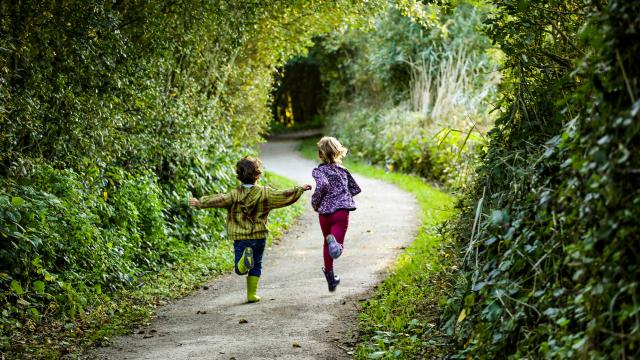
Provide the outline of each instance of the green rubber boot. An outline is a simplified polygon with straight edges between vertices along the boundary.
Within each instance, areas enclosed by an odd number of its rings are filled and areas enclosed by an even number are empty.
[[[237,265],[238,273],[241,275],[245,274],[254,267],[253,251],[251,247],[246,247],[243,252],[242,256],[239,260]]]
[[[259,276],[247,276],[247,299],[249,303],[254,303],[260,301],[260,297],[256,295],[259,280]]]

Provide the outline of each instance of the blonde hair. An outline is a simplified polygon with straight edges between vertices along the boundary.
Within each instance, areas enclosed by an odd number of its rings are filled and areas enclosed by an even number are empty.
[[[317,144],[318,154],[322,162],[327,164],[336,163],[341,163],[343,157],[347,155],[348,149],[343,146],[337,139],[333,137],[329,137],[325,136],[319,140]]]

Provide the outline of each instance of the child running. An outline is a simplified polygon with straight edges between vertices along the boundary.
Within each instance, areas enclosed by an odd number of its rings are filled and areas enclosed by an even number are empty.
[[[262,172],[260,159],[245,156],[236,165],[236,174],[242,185],[228,193],[202,197],[201,199],[190,198],[189,205],[200,209],[207,208],[227,208],[227,232],[230,240],[234,240],[235,262],[235,272],[239,275],[247,275],[247,301],[251,303],[258,302],[261,298],[256,295],[259,279],[261,275],[263,255],[268,231],[266,226],[269,212],[273,209],[287,206],[296,202],[304,191],[311,190],[311,185],[297,186],[289,190],[277,191],[266,187],[255,185]]]
[[[346,168],[341,165],[341,160],[347,154],[347,149],[341,145],[339,141],[333,137],[323,137],[317,144],[318,154],[322,164],[313,170],[312,175],[316,183],[316,187],[312,199],[312,206],[319,214],[319,220],[324,239],[323,243],[324,271],[330,293],[334,291],[340,282],[339,276],[334,274],[333,265],[333,260],[338,258],[342,253],[344,246],[344,239],[348,226],[349,212],[356,209],[353,197],[362,191]]]

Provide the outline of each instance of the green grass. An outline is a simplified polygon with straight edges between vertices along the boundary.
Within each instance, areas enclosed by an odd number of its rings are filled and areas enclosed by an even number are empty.
[[[393,266],[389,277],[380,285],[376,295],[371,299],[363,303],[363,308],[359,318],[359,339],[355,354],[357,359],[396,359],[435,358],[447,354],[447,335],[440,333],[440,310],[452,290],[456,256],[449,239],[440,232],[443,223],[454,215],[453,207],[455,198],[429,184],[419,177],[405,174],[387,172],[382,169],[351,160],[347,158],[343,164],[353,172],[392,183],[414,195],[422,210],[422,223],[416,239],[399,257]],[[303,142],[300,150],[305,157],[317,160],[314,138]]]
[[[32,358],[57,359],[64,355],[77,356],[89,347],[108,344],[111,337],[129,332],[133,328],[148,324],[154,317],[154,310],[157,306],[166,304],[170,300],[184,297],[214,277],[232,270],[234,258],[232,241],[224,240],[211,247],[195,249],[189,257],[171,267],[150,275],[143,279],[140,287],[104,296],[101,303],[93,306],[82,318],[65,324],[58,324],[59,328],[46,328],[34,329],[29,338],[22,339],[25,345],[20,353],[8,354],[0,354],[0,358]],[[268,242],[269,246],[283,233],[304,210],[303,202],[298,202],[291,206],[271,211],[268,227],[270,231]],[[275,188],[291,187],[295,184],[289,180],[268,172],[265,177],[266,183]]]

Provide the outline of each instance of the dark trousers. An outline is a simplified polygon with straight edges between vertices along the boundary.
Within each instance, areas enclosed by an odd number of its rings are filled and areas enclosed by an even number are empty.
[[[326,240],[327,235],[331,234],[335,237],[341,248],[343,248],[344,240],[348,226],[349,214],[349,210],[338,210],[331,214],[320,214],[319,217],[320,224],[324,239],[323,254],[324,259],[325,271],[329,271],[333,270],[333,259],[330,257]]]
[[[235,272],[239,275],[244,275],[239,273],[238,267],[238,263],[243,254],[246,247],[249,247],[253,249],[254,266],[248,273],[248,275],[253,276],[260,276],[262,267],[262,259],[265,248],[266,243],[266,239],[258,239],[254,240],[234,240],[235,266]]]

